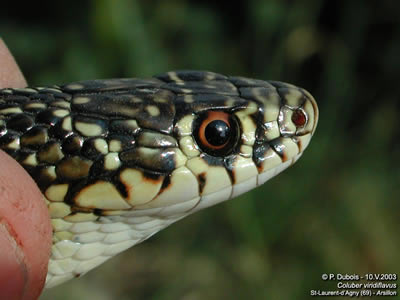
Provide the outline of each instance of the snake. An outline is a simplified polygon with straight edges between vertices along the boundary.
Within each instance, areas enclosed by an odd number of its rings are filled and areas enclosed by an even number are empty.
[[[296,162],[308,145],[318,123],[318,107],[310,93],[294,85],[277,81],[267,81],[237,76],[228,76],[208,71],[181,70],[168,72],[148,78],[128,78],[80,81],[62,85],[0,89],[0,148],[14,158],[32,177],[42,192],[48,208],[53,230],[51,252],[45,286],[49,288],[84,274],[119,253],[145,240],[167,226],[195,212],[240,195],[261,185]]]

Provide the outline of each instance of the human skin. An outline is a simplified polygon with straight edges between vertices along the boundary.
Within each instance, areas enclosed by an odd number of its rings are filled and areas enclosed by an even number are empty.
[[[38,299],[44,286],[51,247],[52,230],[47,207],[43,196],[35,183],[26,171],[14,160],[4,152],[0,150],[0,299],[19,300]],[[27,86],[26,81],[14,59],[2,40],[0,38],[0,88],[11,87],[16,88]]]

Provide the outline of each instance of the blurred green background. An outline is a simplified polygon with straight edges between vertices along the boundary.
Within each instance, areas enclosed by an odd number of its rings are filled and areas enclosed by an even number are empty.
[[[157,299],[310,299],[310,289],[334,290],[336,283],[321,281],[322,273],[364,274],[369,273],[400,273],[400,117],[400,1],[322,1],[313,0],[291,1],[268,1],[254,0],[235,2],[169,0],[165,1],[87,1],[34,1],[0,10],[0,34],[14,54],[30,85],[46,85],[86,79],[117,77],[145,77],[173,69],[204,69],[227,74],[285,81],[307,88],[317,99],[320,109],[320,122],[309,148],[296,165],[256,190],[241,197],[195,214],[177,223],[84,276],[44,292],[41,300],[54,299]]]

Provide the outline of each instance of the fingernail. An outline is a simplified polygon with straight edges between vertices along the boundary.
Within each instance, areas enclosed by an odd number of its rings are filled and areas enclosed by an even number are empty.
[[[0,299],[22,299],[27,279],[26,267],[23,261],[23,253],[15,239],[10,232],[8,225],[4,224],[0,218]]]

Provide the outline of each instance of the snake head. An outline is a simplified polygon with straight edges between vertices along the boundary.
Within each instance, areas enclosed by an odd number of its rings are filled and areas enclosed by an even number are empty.
[[[201,93],[193,91],[193,86],[183,81],[179,83],[182,89],[186,88],[186,93],[177,97],[177,122],[175,127],[181,150],[187,157],[186,167],[195,177],[198,184],[198,201],[192,212],[235,197],[264,183],[296,162],[308,145],[317,125],[318,109],[314,98],[305,90],[286,83],[271,81],[263,81],[240,77],[218,78],[210,73],[211,80],[203,84],[203,89]],[[179,76],[173,75],[175,82]],[[210,90],[205,92],[204,85]]]
[[[91,270],[109,258],[143,241],[174,222],[196,211],[235,197],[262,184],[297,161],[309,143],[317,125],[318,109],[312,96],[303,89],[285,83],[226,76],[217,73],[198,71],[179,71],[162,74],[150,79],[123,79],[93,80],[71,83],[63,86],[0,90],[0,147],[14,157],[31,175],[45,196],[53,226],[53,247],[46,282],[48,288]]]

